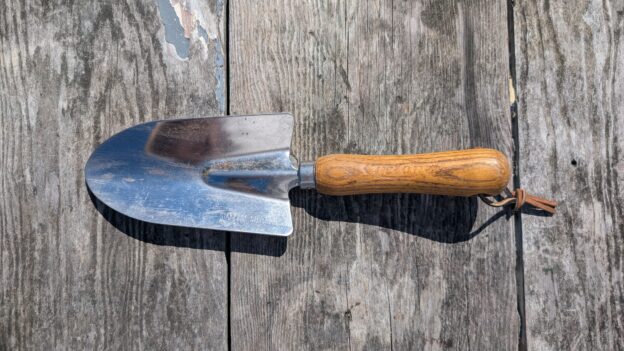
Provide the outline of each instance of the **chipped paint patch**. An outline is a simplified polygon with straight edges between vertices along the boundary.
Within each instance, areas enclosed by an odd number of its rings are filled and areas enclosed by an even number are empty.
[[[173,6],[174,10],[180,21],[184,31],[184,38],[191,38],[191,34],[194,29],[195,20],[194,19],[194,15],[190,8],[187,5],[185,1],[184,5],[180,0],[171,0],[171,5]]]
[[[226,78],[224,50],[221,39],[219,26],[224,8],[224,0],[217,0],[215,15],[206,3],[196,0],[157,0],[159,13],[163,23],[168,50],[169,55],[178,59],[185,60],[189,59],[191,46],[200,44],[198,48],[193,48],[193,53],[201,53],[204,59],[214,58],[214,75],[216,82],[214,89],[216,100],[221,113],[226,113]]]
[[[180,18],[170,0],[158,0],[157,3],[159,10],[160,16],[162,19],[165,31],[165,40],[174,47],[179,58],[183,59],[187,59],[189,55],[190,41],[190,36],[188,31],[183,25],[184,21],[180,22]]]
[[[218,23],[221,17],[219,13],[215,16],[207,5],[196,0],[157,0],[158,10],[163,23],[165,32],[165,40],[171,47],[175,49],[176,55],[183,60],[188,59],[191,47],[195,41],[203,42],[204,53],[208,53],[208,49],[214,41],[218,39],[219,35],[219,28]],[[217,4],[217,8],[224,6]]]

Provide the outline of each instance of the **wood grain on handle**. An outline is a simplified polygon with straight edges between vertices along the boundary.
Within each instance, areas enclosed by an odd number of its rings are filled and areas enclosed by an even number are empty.
[[[346,195],[376,193],[415,193],[458,196],[471,196],[480,194],[497,195],[508,185],[511,173],[508,160],[501,152],[491,149],[477,148],[464,150],[411,155],[388,155],[378,156],[337,154],[320,157],[315,164],[316,186],[319,192],[330,195]]]

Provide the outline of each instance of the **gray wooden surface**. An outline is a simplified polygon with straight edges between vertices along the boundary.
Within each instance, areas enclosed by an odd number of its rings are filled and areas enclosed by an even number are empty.
[[[519,322],[516,299],[514,233],[511,222],[503,217],[479,230],[497,211],[469,199],[407,195],[328,197],[309,191],[292,191],[295,231],[285,244],[278,241],[264,245],[263,255],[236,252],[250,244],[246,235],[232,236],[231,277],[231,349],[296,350],[341,349],[401,350],[480,349],[517,349]],[[383,154],[424,152],[479,146],[497,147],[510,155],[512,142],[508,90],[508,55],[506,2],[501,1],[431,2],[289,1],[257,1],[231,1],[230,16],[230,106],[232,114],[271,111],[292,111],[296,121],[293,151],[304,161],[333,152]]]
[[[520,141],[520,175],[522,184],[538,193],[556,194],[561,203],[558,215],[549,219],[523,215],[527,337],[529,348],[540,350],[621,350],[624,345],[624,223],[622,216],[624,201],[623,117],[624,113],[624,2],[617,0],[606,1],[580,0],[565,2],[528,0],[517,2],[515,10],[515,43]]]
[[[108,220],[97,211],[88,194],[83,175],[84,164],[94,147],[116,132],[138,122],[180,115],[211,115],[224,113],[225,90],[220,88],[224,68],[217,58],[223,57],[224,9],[215,5],[202,5],[191,10],[203,14],[204,33],[195,28],[187,42],[182,38],[178,45],[188,44],[188,58],[181,59],[174,47],[166,42],[161,13],[154,1],[101,2],[97,1],[43,2],[9,0],[0,2],[0,350],[174,349],[203,348],[224,349],[227,345],[227,267],[223,251],[223,235],[212,236],[188,230],[180,232],[130,221],[105,211]]]
[[[172,0],[42,2],[9,0],[0,2],[0,350],[99,349],[210,349],[297,350],[338,349],[513,350],[620,349],[624,343],[622,180],[622,115],[624,111],[624,3],[617,0],[578,0],[562,3],[544,0],[384,1]],[[515,159],[516,181],[536,193],[561,199],[559,213],[552,219],[525,213],[519,218],[484,206],[475,199],[406,195],[355,196],[334,198],[299,190],[291,192],[296,232],[288,240],[158,226],[132,220],[109,209],[88,195],[82,169],[91,151],[112,134],[142,121],[176,117],[265,112],[292,112],[296,122],[293,150],[301,161],[336,152],[377,154],[425,152],[476,146],[496,147]],[[517,101],[517,121],[510,112],[510,103]],[[509,75],[516,89],[509,94]]]

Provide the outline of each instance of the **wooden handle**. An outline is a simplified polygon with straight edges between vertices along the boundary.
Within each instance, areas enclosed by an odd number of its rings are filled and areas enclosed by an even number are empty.
[[[501,152],[491,149],[477,148],[464,150],[411,155],[390,155],[378,156],[338,154],[321,157],[315,163],[316,186],[319,192],[330,195],[346,195],[376,193],[415,193],[457,196],[471,196],[480,194],[495,195],[501,193],[510,180],[510,168],[508,160]]]

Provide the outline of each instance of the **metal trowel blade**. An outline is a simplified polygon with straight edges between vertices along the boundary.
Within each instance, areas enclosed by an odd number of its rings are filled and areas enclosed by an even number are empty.
[[[228,231],[287,236],[293,231],[288,191],[298,183],[296,160],[289,154],[294,120],[290,114],[270,114],[155,121],[134,126],[115,135],[98,147],[87,162],[85,170],[86,183],[94,195],[107,206],[131,218],[158,224]]]

